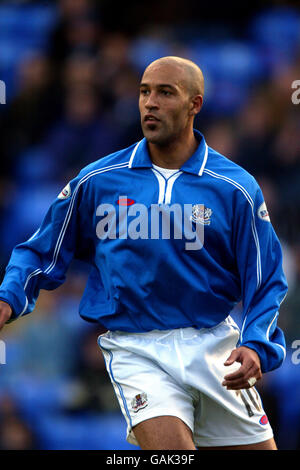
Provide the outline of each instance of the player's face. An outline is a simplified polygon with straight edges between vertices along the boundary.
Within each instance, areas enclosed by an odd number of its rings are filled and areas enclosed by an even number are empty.
[[[166,65],[156,65],[148,67],[143,76],[140,86],[139,106],[141,118],[141,123],[143,132],[148,142],[159,145],[167,145],[184,134],[184,130],[187,129],[191,119],[190,108],[191,110],[191,99],[186,88],[185,82],[184,72],[180,67]]]

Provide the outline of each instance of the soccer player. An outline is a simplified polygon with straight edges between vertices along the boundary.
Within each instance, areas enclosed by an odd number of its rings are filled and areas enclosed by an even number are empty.
[[[0,326],[32,311],[40,289],[53,289],[64,282],[66,270],[73,257],[90,262],[91,271],[79,309],[81,317],[105,326],[108,331],[99,336],[98,343],[106,362],[108,372],[128,426],[127,439],[143,449],[276,449],[272,429],[254,385],[264,373],[280,366],[285,356],[284,334],[277,325],[278,309],[288,289],[283,271],[281,247],[272,227],[262,193],[255,179],[243,169],[208,146],[203,135],[194,128],[194,119],[203,104],[204,82],[201,70],[191,61],[176,57],[164,57],[153,62],[146,69],[141,80],[139,104],[144,139],[130,147],[103,158],[87,166],[62,191],[49,209],[39,230],[27,241],[14,248],[0,291]],[[241,301],[243,305],[243,322],[240,330],[228,313]]]

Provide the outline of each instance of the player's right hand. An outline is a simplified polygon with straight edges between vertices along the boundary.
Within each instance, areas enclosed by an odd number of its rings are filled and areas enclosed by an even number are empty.
[[[0,301],[0,330],[3,328],[4,324],[8,321],[12,314],[12,310],[10,306],[10,305],[3,301]]]

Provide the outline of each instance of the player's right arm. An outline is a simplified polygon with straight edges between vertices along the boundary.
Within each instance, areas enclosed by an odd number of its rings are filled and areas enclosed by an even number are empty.
[[[66,270],[78,250],[78,246],[84,246],[88,244],[82,238],[84,232],[88,231],[88,222],[87,217],[88,211],[83,198],[82,174],[71,181],[55,200],[49,209],[39,229],[29,240],[16,246],[13,251],[2,283],[0,287],[0,328],[7,322],[31,312],[34,308],[40,289],[53,290],[64,282]]]
[[[10,319],[12,312],[12,310],[9,304],[5,303],[7,302],[0,301],[0,330],[1,330],[6,322]]]

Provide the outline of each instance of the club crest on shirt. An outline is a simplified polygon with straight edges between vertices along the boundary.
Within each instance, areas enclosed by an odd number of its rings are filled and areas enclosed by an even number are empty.
[[[270,222],[270,219],[266,204],[264,201],[259,207],[257,212],[258,216],[260,219],[265,221]]]
[[[196,223],[204,225],[210,225],[211,221],[211,217],[213,212],[210,208],[206,207],[202,204],[197,204],[192,206],[192,214],[190,218],[190,220]]]
[[[70,183],[68,183],[65,187],[60,193],[58,196],[59,199],[67,199],[71,194],[71,190]]]
[[[147,394],[143,392],[144,393],[137,394],[133,399],[131,403],[132,408],[135,413],[144,408],[148,405],[148,401]]]

